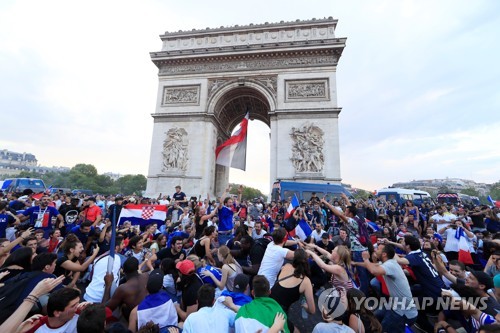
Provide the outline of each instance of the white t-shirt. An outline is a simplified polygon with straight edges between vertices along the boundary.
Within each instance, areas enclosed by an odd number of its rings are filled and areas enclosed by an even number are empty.
[[[445,223],[438,223],[437,228],[438,233],[440,229],[444,228],[450,224],[452,220],[456,220],[457,218],[457,216],[451,213],[447,212],[442,215],[436,214],[431,217],[432,220],[437,222],[438,221],[443,220],[447,222]]]
[[[314,328],[312,333],[333,333],[331,332],[340,333],[356,333],[353,329],[346,325],[343,325],[331,322],[329,323],[322,322],[317,324]]]
[[[263,236],[267,234],[267,232],[266,231],[262,229],[260,234],[257,234],[255,230],[255,228],[252,232],[252,238],[255,239],[259,239],[265,237]]]
[[[270,242],[267,247],[258,272],[258,275],[264,275],[268,280],[270,284],[270,288],[272,288],[276,280],[278,274],[280,270],[283,265],[284,260],[288,252],[288,249],[286,249],[281,246],[276,245],[274,242]]]
[[[314,239],[316,242],[320,241],[322,237],[321,237],[325,232],[326,234],[325,230],[321,230],[319,234],[317,231],[318,230],[313,230],[315,231],[312,231],[311,235]]]
[[[459,251],[459,239],[454,238],[457,231],[456,229],[447,229],[444,234],[444,238],[446,238],[446,243],[444,248],[444,252],[450,252],[448,251],[457,252]],[[471,238],[470,238],[464,233],[464,238],[465,236],[467,240],[468,238],[468,243],[471,243],[475,236]]]
[[[61,327],[55,328],[51,328],[47,325],[48,321],[46,316],[42,317],[39,321],[35,326],[34,328],[37,328],[32,332],[39,333],[76,333],[77,331],[77,323],[79,315],[75,314],[72,319],[71,319],[63,325]]]
[[[104,280],[107,270],[109,255],[107,255],[101,258],[97,258],[93,266],[93,270],[91,282],[87,287],[83,298],[88,302],[97,303],[101,303],[103,298],[105,285]],[[119,274],[121,266],[121,261],[119,256],[115,255],[113,266],[114,283],[112,284],[111,291],[111,296],[118,286],[120,277]]]
[[[230,310],[222,304],[225,298],[224,296],[218,298],[212,307],[204,307],[189,315],[184,323],[183,330],[184,333],[213,332],[220,332],[225,333],[234,332],[235,319],[236,313]]]

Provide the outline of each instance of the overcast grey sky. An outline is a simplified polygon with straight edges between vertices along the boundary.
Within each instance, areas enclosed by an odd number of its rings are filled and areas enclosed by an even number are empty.
[[[42,165],[72,166],[78,163],[93,163],[100,172],[138,173],[147,174],[150,149],[157,88],[157,69],[149,59],[149,52],[161,50],[160,33],[171,31],[242,24],[285,21],[333,16],[338,19],[337,36],[349,38],[338,67],[338,103],[343,109],[340,116],[341,173],[344,181],[356,187],[372,190],[400,181],[431,178],[457,177],[492,183],[499,180],[500,160],[500,64],[500,1],[458,0],[378,1],[192,1],[71,1],[5,0],[0,3],[0,105],[2,124],[0,148],[35,154]],[[262,151],[269,151],[269,128],[255,121],[250,124],[249,137],[248,172],[231,171],[231,179],[268,191],[269,175],[261,172],[268,169],[269,159]]]

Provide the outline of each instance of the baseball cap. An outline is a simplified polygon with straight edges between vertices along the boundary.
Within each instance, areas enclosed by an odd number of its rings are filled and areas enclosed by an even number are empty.
[[[469,268],[470,273],[477,279],[479,284],[481,284],[485,285],[485,290],[488,290],[494,288],[493,279],[486,273],[482,271],[478,271],[470,269]]]
[[[176,265],[177,271],[178,269],[180,273],[184,275],[188,275],[192,274],[195,270],[195,267],[193,262],[189,260],[185,260],[178,262]]]
[[[244,293],[249,283],[249,278],[247,275],[240,273],[242,274],[239,274],[235,277],[234,282],[233,291],[236,292]]]
[[[163,285],[163,280],[164,276],[163,275],[159,269],[156,269],[151,272],[148,278],[146,288],[149,293],[150,294],[154,294],[161,290],[161,289]]]

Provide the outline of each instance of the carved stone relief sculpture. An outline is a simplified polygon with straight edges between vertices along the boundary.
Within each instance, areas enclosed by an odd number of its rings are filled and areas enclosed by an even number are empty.
[[[308,80],[290,81],[286,81],[286,101],[310,101],[325,100],[329,100],[328,85],[328,79],[317,79],[315,80]]]
[[[163,101],[163,105],[188,104],[199,104],[199,86],[187,86],[183,87],[165,87],[164,90]]]
[[[292,127],[290,134],[293,140],[292,151],[292,156],[290,159],[296,171],[302,173],[319,173],[323,171],[324,163],[324,156],[323,151],[324,141],[323,137],[324,133],[322,129],[310,123],[306,123],[300,128]]]
[[[181,128],[171,128],[166,134],[166,138],[163,144],[163,171],[187,171],[188,155],[188,149],[189,145],[188,134],[185,129]]]

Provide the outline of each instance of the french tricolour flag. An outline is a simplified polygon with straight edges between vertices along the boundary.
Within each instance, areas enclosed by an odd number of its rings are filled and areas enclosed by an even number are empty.
[[[285,220],[292,216],[296,208],[299,207],[300,204],[298,199],[296,195],[294,195],[288,207],[284,218]]]
[[[301,219],[298,223],[294,230],[295,236],[297,236],[300,240],[304,241],[307,237],[311,235],[312,231],[312,230],[309,224],[303,219]],[[293,233],[294,232],[290,233],[293,237]]]
[[[462,262],[467,265],[468,264],[474,264],[471,254],[470,250],[469,245],[466,239],[467,236],[464,232],[462,227],[458,227],[456,230],[455,238],[459,240],[459,244],[458,259],[461,263]]]
[[[245,171],[246,167],[246,153],[247,133],[249,117],[249,112],[247,112],[244,118],[239,125],[239,129],[226,141],[222,144],[216,148],[216,164],[239,169]]]
[[[164,205],[141,205],[143,204],[136,205],[132,204],[128,204],[122,208],[119,219],[118,225],[122,224],[126,221],[130,221],[132,225],[136,225],[145,226],[149,224],[155,224],[161,225],[165,223],[167,212],[167,207]]]
[[[178,322],[176,309],[172,300],[164,290],[157,293],[148,295],[147,295],[142,302],[138,305],[137,310],[138,322],[140,326],[150,320],[157,324],[162,328],[169,326],[177,326]]]
[[[490,195],[487,197],[488,201],[493,205],[491,206],[498,207],[500,208],[500,200],[493,200],[491,196]]]

